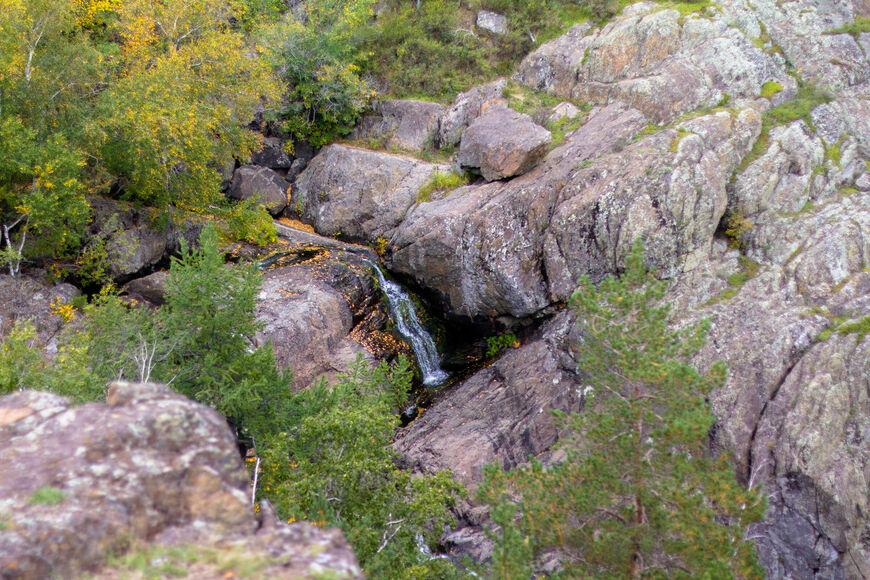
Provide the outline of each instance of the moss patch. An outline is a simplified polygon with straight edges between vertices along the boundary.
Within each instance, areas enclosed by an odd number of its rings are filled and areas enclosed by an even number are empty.
[[[766,98],[770,98],[783,90],[783,86],[779,83],[774,81],[767,81],[762,87],[760,96]]]
[[[29,498],[28,503],[32,505],[55,505],[61,503],[66,497],[63,491],[57,488],[48,486],[39,489]]]
[[[760,264],[745,256],[740,256],[739,261],[741,270],[727,277],[726,281],[732,286],[738,289],[744,285],[748,281],[756,276],[761,268]]]
[[[866,316],[854,323],[844,324],[837,329],[837,332],[841,335],[857,334],[859,343],[870,333],[870,316]]]

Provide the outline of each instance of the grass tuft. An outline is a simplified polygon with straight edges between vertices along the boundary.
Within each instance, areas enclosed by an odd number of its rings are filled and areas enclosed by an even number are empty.
[[[471,177],[466,173],[457,173],[453,172],[445,173],[436,170],[433,174],[429,182],[418,191],[417,198],[417,203],[424,203],[432,200],[432,194],[439,191],[447,191],[455,189],[469,183]]]

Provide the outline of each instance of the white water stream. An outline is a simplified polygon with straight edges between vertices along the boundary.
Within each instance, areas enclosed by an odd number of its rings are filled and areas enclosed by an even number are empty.
[[[424,329],[417,316],[411,299],[407,294],[398,284],[386,279],[379,266],[370,260],[363,258],[372,268],[388,301],[389,311],[402,337],[406,339],[413,349],[423,376],[423,384],[429,386],[436,386],[446,381],[449,375],[440,368],[440,359],[434,342],[428,332]]]

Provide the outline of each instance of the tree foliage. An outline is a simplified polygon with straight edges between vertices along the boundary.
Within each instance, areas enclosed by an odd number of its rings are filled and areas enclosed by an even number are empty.
[[[736,481],[728,455],[714,456],[708,447],[708,437],[714,421],[706,395],[725,378],[725,366],[718,362],[704,375],[685,363],[705,342],[706,323],[677,332],[669,328],[669,307],[663,300],[666,284],[653,278],[644,268],[642,248],[638,243],[627,260],[626,272],[620,279],[608,278],[597,287],[584,280],[572,299],[584,337],[577,353],[578,369],[588,380],[583,412],[560,417],[565,434],[561,442],[566,460],[546,468],[537,462],[507,474],[490,467],[481,497],[497,505],[492,518],[503,528],[494,560],[494,578],[529,578],[534,557],[547,550],[558,550],[564,577],[641,578],[762,578],[751,544],[743,539],[745,527],[762,516],[766,506],[758,490],[746,490]]]
[[[0,238],[0,252],[13,273],[25,253],[67,257],[79,247],[90,213],[84,194],[118,191],[136,202],[203,213],[222,205],[220,168],[234,158],[246,159],[257,145],[257,137],[245,127],[263,100],[278,99],[281,89],[268,66],[236,26],[236,14],[243,10],[253,19],[255,4],[215,0],[0,0],[0,158]]]
[[[418,541],[433,546],[453,518],[448,509],[461,489],[446,471],[432,476],[415,476],[397,466],[397,456],[391,445],[398,422],[399,408],[404,401],[414,372],[407,359],[402,358],[391,367],[384,363],[370,370],[361,360],[336,384],[327,386],[324,382],[294,396],[294,420],[290,422],[290,428],[268,442],[260,490],[261,496],[270,498],[284,517],[309,520],[342,527],[369,577],[386,579],[423,578],[448,578],[449,568],[439,561],[426,561],[418,549]]]
[[[321,146],[336,138],[349,132],[375,93],[360,76],[356,58],[368,20],[372,14],[373,0],[354,0],[346,3],[333,0],[310,0],[304,4],[305,13],[301,19],[287,18],[264,33],[262,41],[267,58],[279,75],[289,86],[284,106],[279,114],[286,130],[297,138],[309,140],[314,146]]]

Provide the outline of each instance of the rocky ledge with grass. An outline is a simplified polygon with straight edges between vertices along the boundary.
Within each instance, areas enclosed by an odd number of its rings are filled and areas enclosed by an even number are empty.
[[[46,392],[20,391],[0,399],[0,577],[13,579],[70,578],[95,571],[99,578],[121,578],[130,561],[123,556],[129,552],[155,555],[144,562],[159,574],[168,554],[186,553],[200,556],[177,564],[201,573],[200,577],[234,577],[246,570],[251,578],[362,578],[360,569],[348,544],[337,530],[323,530],[307,524],[279,524],[268,506],[255,515],[251,502],[250,476],[239,455],[233,433],[219,414],[156,384],[115,383],[109,386],[107,401],[74,407],[68,400]]]

